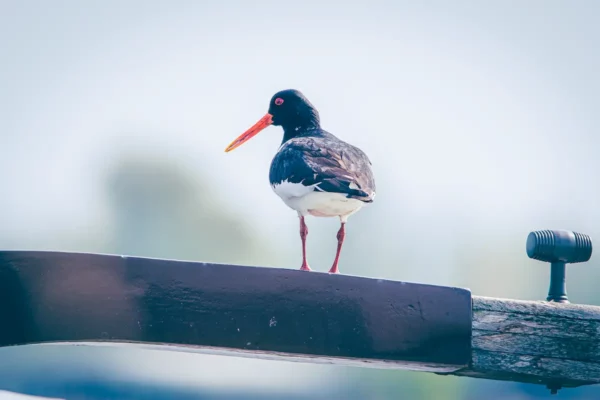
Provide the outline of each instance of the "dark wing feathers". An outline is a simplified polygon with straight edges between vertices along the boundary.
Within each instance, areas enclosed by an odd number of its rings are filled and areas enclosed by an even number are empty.
[[[359,149],[345,142],[321,137],[299,137],[287,141],[281,148],[273,160],[270,171],[270,184],[277,184],[286,180],[293,183],[301,183],[306,186],[315,186],[314,190],[321,191],[346,194],[348,198],[354,198],[366,202],[372,202],[375,195],[375,184],[371,168],[371,163],[367,156]]]

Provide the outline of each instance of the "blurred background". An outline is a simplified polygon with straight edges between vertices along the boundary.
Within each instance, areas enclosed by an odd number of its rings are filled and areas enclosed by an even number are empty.
[[[323,128],[362,148],[372,160],[378,188],[377,201],[350,219],[340,270],[345,274],[470,288],[474,295],[537,300],[545,299],[550,268],[525,256],[526,235],[534,229],[570,229],[600,238],[599,136],[600,48],[599,2],[595,1],[374,1],[153,1],[0,0],[0,182],[0,249],[84,251],[298,269],[302,258],[296,213],[286,207],[268,186],[268,168],[283,136],[274,126],[231,154],[223,151],[228,143],[265,114],[272,93],[289,87],[301,90],[320,111]],[[551,397],[548,390],[540,386],[438,376],[431,374],[179,354],[156,351],[36,346],[0,350],[0,390],[65,398],[232,399],[538,399]],[[326,271],[334,258],[338,220],[310,218],[308,239],[309,261],[314,270]],[[600,257],[568,269],[570,301],[599,305]],[[561,390],[564,399],[600,398],[600,387]]]

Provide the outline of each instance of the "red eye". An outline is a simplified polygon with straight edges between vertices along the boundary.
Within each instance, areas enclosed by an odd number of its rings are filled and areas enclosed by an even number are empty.
[[[275,101],[275,105],[279,106],[284,103],[284,100],[281,98],[276,98]]]

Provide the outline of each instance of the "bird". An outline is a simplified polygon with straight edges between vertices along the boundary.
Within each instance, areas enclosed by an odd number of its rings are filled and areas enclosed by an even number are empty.
[[[345,226],[349,217],[366,205],[375,202],[376,187],[370,159],[362,150],[342,140],[322,128],[319,113],[303,93],[295,89],[287,89],[275,93],[270,100],[268,111],[261,119],[234,140],[226,147],[225,152],[234,150],[271,125],[283,127],[283,138],[281,144],[270,165],[269,179],[272,190],[279,196],[288,207],[297,212],[300,223],[300,234],[302,245],[302,262],[300,270],[311,271],[307,260],[306,241],[308,233],[305,217],[339,217],[340,227],[337,233],[337,250],[329,274],[339,274],[339,260],[346,233]]]

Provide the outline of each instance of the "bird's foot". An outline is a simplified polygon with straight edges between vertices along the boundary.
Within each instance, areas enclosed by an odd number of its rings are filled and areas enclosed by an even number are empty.
[[[333,264],[330,270],[329,271],[330,274],[338,274],[339,272],[338,265],[342,246],[345,236],[345,222],[342,222],[339,230],[337,234],[337,236],[338,244],[336,254]]]
[[[311,268],[307,265],[309,264],[304,263],[300,268],[301,271],[311,271]]]

